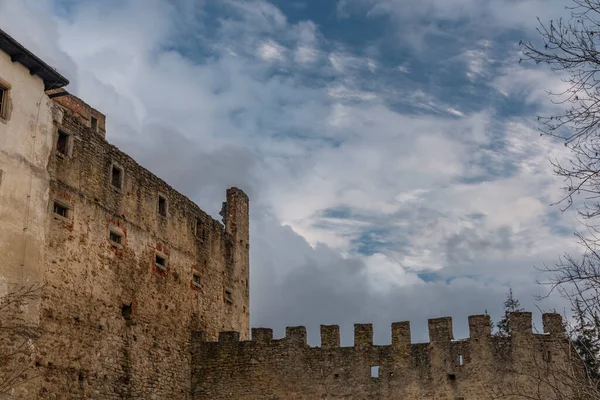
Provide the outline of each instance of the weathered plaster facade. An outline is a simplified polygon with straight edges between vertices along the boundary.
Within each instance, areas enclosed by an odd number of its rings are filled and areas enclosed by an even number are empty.
[[[1,223],[0,236],[0,251],[3,256],[0,277],[0,295],[4,294],[11,286],[31,283],[42,279],[42,270],[45,248],[46,224],[50,179],[46,168],[52,148],[52,121],[51,110],[52,102],[44,93],[44,81],[37,76],[32,76],[27,68],[18,63],[13,63],[9,55],[0,50],[0,87],[6,88],[4,99],[4,111],[0,117],[0,219]]]

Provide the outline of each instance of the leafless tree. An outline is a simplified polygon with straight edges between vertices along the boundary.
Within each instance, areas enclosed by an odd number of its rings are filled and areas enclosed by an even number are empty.
[[[600,137],[598,129],[600,122],[600,87],[599,89],[600,55],[597,48],[600,43],[600,0],[572,0],[571,6],[566,6],[572,16],[567,20],[559,19],[546,24],[540,21],[538,31],[544,43],[521,42],[523,51],[523,59],[549,65],[552,70],[559,72],[568,89],[560,92],[550,92],[552,101],[563,106],[563,111],[555,115],[537,117],[542,123],[542,133],[562,140],[571,153],[570,159],[565,164],[555,160],[553,163],[556,174],[565,178],[563,206],[569,207],[573,204],[575,196],[582,195],[584,202],[583,207],[579,210],[580,214],[586,221],[600,215],[600,178],[599,173],[600,163]]]
[[[598,393],[598,373],[600,326],[600,207],[600,53],[600,0],[572,0],[566,7],[570,17],[546,22],[539,21],[538,33],[542,39],[542,43],[522,42],[523,61],[533,61],[538,64],[545,64],[561,75],[566,89],[560,92],[550,92],[551,101],[558,105],[556,115],[540,116],[542,134],[560,139],[568,150],[567,161],[551,160],[555,174],[564,178],[564,196],[559,203],[563,210],[575,206],[583,229],[575,235],[582,249],[581,255],[564,254],[555,265],[541,267],[546,277],[541,283],[549,286],[549,293],[558,292],[573,305],[573,309],[579,313],[580,323],[590,335],[582,340],[577,337],[581,332],[573,332],[574,354],[581,358],[586,366],[586,371],[578,384],[586,384],[588,389]]]
[[[515,400],[519,399],[542,400],[595,400],[600,399],[600,390],[593,382],[572,341],[566,333],[563,339],[553,338],[550,345],[547,337],[541,336],[527,345],[523,345],[520,353],[513,361],[508,369],[500,372],[497,384],[488,385],[485,391],[491,399]],[[548,349],[552,349],[552,356],[548,356]]]
[[[43,286],[36,284],[32,285],[19,287],[0,297],[0,399],[11,394],[14,389],[25,382],[35,377],[34,371],[36,359],[36,344],[43,334],[43,330],[38,321],[36,316],[32,318],[25,312],[25,308],[34,304],[41,299]]]

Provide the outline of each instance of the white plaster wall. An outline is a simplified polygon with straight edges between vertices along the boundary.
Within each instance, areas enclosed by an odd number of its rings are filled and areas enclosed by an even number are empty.
[[[51,101],[44,93],[44,83],[39,77],[31,75],[28,69],[17,63],[13,63],[7,54],[0,50],[0,82],[10,85],[9,98],[9,114],[6,119],[0,118],[0,168],[2,176],[0,184],[0,296],[13,285],[26,285],[41,281],[44,251],[46,216],[48,208],[49,178],[47,167],[50,153],[53,149],[53,129],[51,107]]]

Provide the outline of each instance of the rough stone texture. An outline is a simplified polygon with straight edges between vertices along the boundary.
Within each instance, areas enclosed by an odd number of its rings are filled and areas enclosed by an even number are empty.
[[[223,332],[218,342],[206,341],[202,333],[194,336],[192,348],[194,399],[399,399],[405,400],[428,399],[476,400],[493,398],[499,393],[535,393],[537,387],[530,376],[520,375],[524,372],[538,373],[548,366],[547,358],[550,353],[552,366],[563,367],[566,358],[563,352],[566,343],[560,315],[546,313],[543,318],[547,334],[533,334],[531,328],[531,313],[515,313],[510,316],[515,335],[508,338],[491,336],[489,315],[469,317],[470,337],[463,340],[453,341],[452,318],[429,319],[430,343],[411,344],[409,322],[401,322],[392,324],[392,345],[374,346],[372,342],[372,326],[365,324],[355,325],[354,347],[339,347],[339,328],[335,326],[321,326],[321,347],[311,347],[306,344],[305,327],[286,328],[286,338],[273,341],[271,329],[253,329],[251,341],[239,341],[236,332]],[[378,376],[371,377],[372,367],[378,367]],[[525,398],[516,395],[503,397],[510,399]]]
[[[223,209],[224,226],[106,141],[101,132],[92,132],[88,117],[95,113],[104,127],[104,118],[75,97],[64,96],[54,105],[54,144],[58,139],[58,131],[68,134],[71,142],[69,155],[52,152],[48,166],[51,179],[50,201],[47,207],[48,223],[44,277],[48,287],[42,306],[43,321],[52,331],[53,341],[41,350],[46,353],[39,362],[46,379],[39,392],[39,398],[79,398],[87,396],[101,398],[188,399],[190,391],[190,362],[189,341],[192,330],[202,330],[210,338],[216,339],[220,330],[237,330],[247,339],[249,329],[248,198],[240,189],[228,189]],[[122,188],[111,185],[111,169],[114,164],[123,171]],[[66,218],[53,213],[54,200],[70,209]],[[166,217],[158,214],[159,194],[167,201]],[[123,234],[120,244],[109,241],[110,230]],[[156,253],[167,260],[165,270],[156,264]],[[193,273],[199,275],[199,285],[193,282]],[[68,348],[67,352],[52,350]]]

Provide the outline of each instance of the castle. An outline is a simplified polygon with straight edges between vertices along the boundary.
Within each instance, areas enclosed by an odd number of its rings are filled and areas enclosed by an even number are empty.
[[[504,390],[512,394],[505,398],[518,398],[518,391],[540,389],[526,372],[568,364],[560,315],[543,314],[544,334],[532,334],[531,313],[511,314],[512,337],[492,337],[488,316],[469,317],[470,339],[454,340],[449,317],[429,320],[430,343],[412,344],[408,322],[392,324],[392,345],[374,346],[372,325],[356,325],[354,347],[341,347],[338,326],[321,326],[321,347],[307,346],[305,327],[287,327],[286,338],[274,339],[270,329],[251,329],[249,325],[249,199],[241,189],[228,188],[219,222],[107,141],[105,116],[65,90],[68,80],[0,29],[0,252],[0,296],[30,285],[43,284],[43,295],[23,309],[28,323],[43,326],[43,337],[29,345],[32,367],[23,383],[3,395],[11,399],[282,399],[487,399]],[[0,360],[2,347],[12,339],[0,340]],[[0,375],[7,372],[0,361]]]

